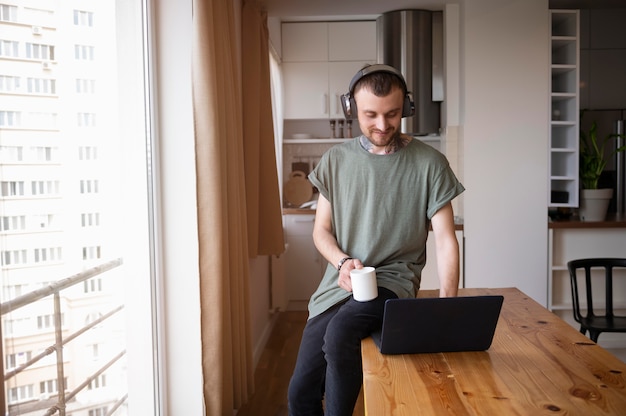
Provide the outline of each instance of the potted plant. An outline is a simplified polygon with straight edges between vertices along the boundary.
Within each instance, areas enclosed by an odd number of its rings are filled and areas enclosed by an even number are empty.
[[[594,120],[588,132],[580,130],[579,169],[579,176],[582,188],[581,192],[580,215],[581,219],[587,221],[601,221],[605,219],[608,206],[613,194],[613,188],[608,188],[598,189],[598,181],[607,164],[607,160],[626,149],[626,145],[615,149],[605,154],[606,145],[619,137],[624,137],[624,135],[614,134],[610,134],[602,139],[598,137],[597,128],[597,122]],[[584,114],[584,109],[580,115],[581,121]]]

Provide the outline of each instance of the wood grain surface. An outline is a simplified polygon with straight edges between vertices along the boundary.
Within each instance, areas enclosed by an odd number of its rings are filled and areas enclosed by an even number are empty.
[[[626,415],[626,364],[581,334],[561,319],[517,289],[506,288],[502,289],[460,289],[459,296],[502,294],[505,299],[492,345],[488,351],[402,355],[381,355],[370,337],[362,342],[365,414],[370,416],[421,415]],[[438,297],[437,291],[420,291],[420,297]]]

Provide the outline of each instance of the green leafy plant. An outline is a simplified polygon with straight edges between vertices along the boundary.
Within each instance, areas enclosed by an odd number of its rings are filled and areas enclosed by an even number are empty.
[[[598,189],[598,181],[602,173],[606,166],[607,160],[618,153],[626,150],[626,145],[620,147],[605,155],[605,146],[612,140],[626,136],[617,134],[610,134],[602,139],[598,138],[597,129],[597,122],[594,120],[588,132],[580,131],[579,168],[579,175],[583,189]],[[580,120],[585,112],[581,111]]]

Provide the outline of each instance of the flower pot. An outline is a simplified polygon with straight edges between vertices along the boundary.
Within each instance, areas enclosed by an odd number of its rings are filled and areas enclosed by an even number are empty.
[[[608,188],[606,189],[582,189],[580,196],[580,205],[579,216],[582,221],[603,221],[606,217],[609,204],[613,195],[613,189]]]

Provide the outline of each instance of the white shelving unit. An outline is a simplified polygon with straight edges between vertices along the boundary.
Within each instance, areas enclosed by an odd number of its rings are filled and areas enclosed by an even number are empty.
[[[549,207],[578,207],[579,191],[578,165],[579,143],[579,10],[550,10],[551,28],[551,76],[550,105],[549,175]]]
[[[578,330],[579,326],[573,319],[573,314],[570,277],[567,268],[567,262],[576,259],[594,257],[624,257],[626,244],[626,228],[621,227],[607,228],[550,228],[548,237],[549,249],[548,294],[548,308]],[[622,272],[614,272],[614,305],[619,315],[626,313],[626,274]],[[600,345],[609,348],[626,348],[626,334],[605,334],[600,336]],[[599,307],[604,306],[603,292],[597,290],[594,294],[594,303]],[[584,285],[579,284],[582,297],[584,298]],[[598,279],[603,279],[602,274],[597,274]]]

